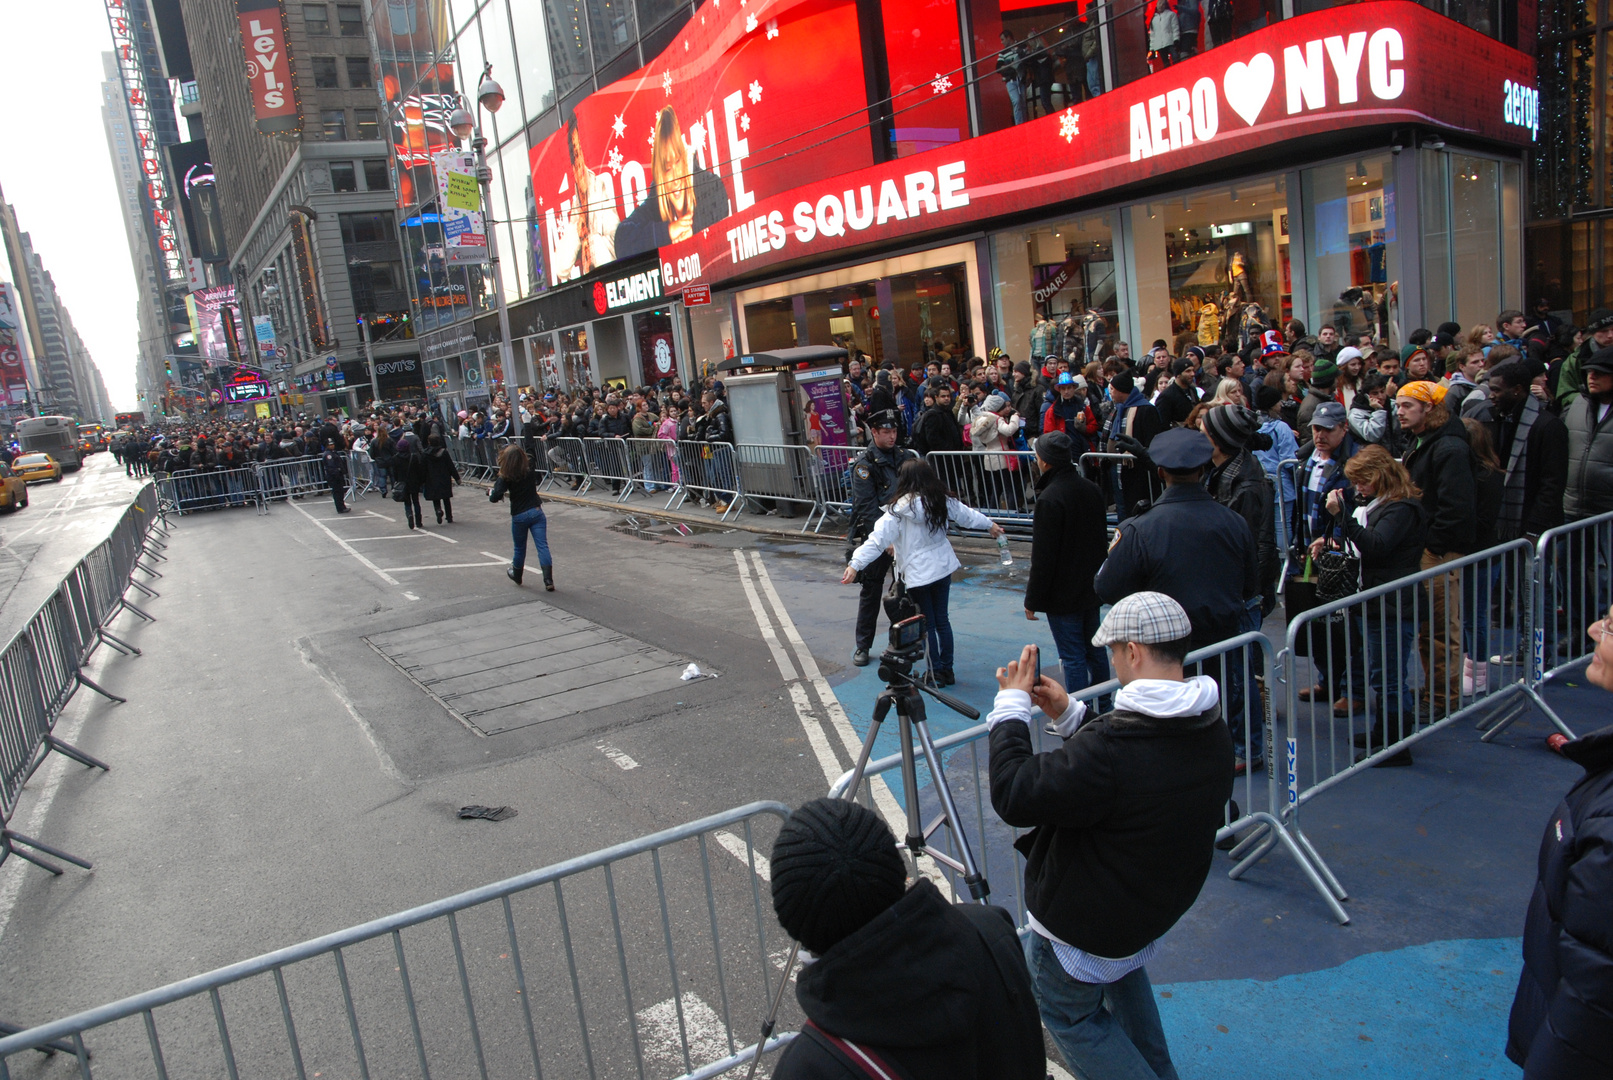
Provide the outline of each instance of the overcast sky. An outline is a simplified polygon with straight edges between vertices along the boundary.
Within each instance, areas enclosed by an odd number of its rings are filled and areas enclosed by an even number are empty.
[[[12,103],[0,113],[0,185],[41,257],[106,383],[114,409],[131,411],[136,405],[135,374],[138,331],[134,274],[101,117],[102,53],[112,49],[103,0],[78,0],[39,4],[0,0],[0,100]],[[0,277],[11,278],[9,261],[0,257]]]

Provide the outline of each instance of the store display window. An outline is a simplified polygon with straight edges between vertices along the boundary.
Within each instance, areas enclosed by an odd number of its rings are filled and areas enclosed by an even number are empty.
[[[576,327],[559,331],[559,352],[561,360],[561,367],[567,386],[574,389],[593,384],[592,372],[589,358],[588,335],[587,327]]]
[[[873,364],[878,365],[884,358],[884,346],[877,283],[869,281],[804,294],[809,343],[825,342],[844,347],[853,358],[863,355],[871,358]]]
[[[789,296],[746,305],[744,309],[748,351],[753,353],[797,346],[798,342],[793,300]]]
[[[1476,155],[1426,149],[1418,151],[1422,253],[1423,325],[1432,326],[1444,321],[1456,321],[1465,326],[1492,322],[1501,309],[1520,306],[1523,289],[1519,229],[1521,214],[1518,165]]]
[[[1162,339],[1174,356],[1193,344],[1218,344],[1229,350],[1240,350],[1267,328],[1277,328],[1293,315],[1289,204],[1282,176],[1245,181],[1231,187],[1199,191],[1132,208],[1137,305],[1141,352]]]
[[[678,375],[675,338],[670,310],[662,309],[632,315],[632,322],[643,378],[643,385],[658,386],[668,385]]]
[[[1016,361],[1037,356],[1053,356],[1083,363],[1111,356],[1123,324],[1121,309],[1124,298],[1118,284],[1114,254],[1116,213],[1107,212],[1000,234],[993,238],[994,287],[1001,347]]]
[[[1390,327],[1398,324],[1399,285],[1402,273],[1392,155],[1385,154],[1321,166],[1301,172],[1305,224],[1304,245],[1309,257],[1306,273],[1308,329],[1313,333],[1325,324],[1334,326],[1342,340],[1354,344],[1365,336],[1376,342],[1391,341]]]

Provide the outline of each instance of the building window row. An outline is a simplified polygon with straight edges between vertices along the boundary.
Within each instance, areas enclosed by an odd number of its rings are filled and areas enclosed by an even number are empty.
[[[342,37],[363,37],[365,32],[361,4],[336,4],[337,32]],[[314,37],[332,34],[329,5],[322,3],[302,5],[303,20],[306,32]]]
[[[316,88],[329,89],[340,89],[342,85],[339,79],[339,61],[345,63],[347,75],[347,87],[354,89],[370,89],[374,87],[372,66],[367,56],[349,56],[340,58],[329,56],[315,56],[310,58],[310,67]]]
[[[336,108],[320,110],[320,121],[325,141],[347,141],[350,130],[352,139],[360,141],[376,140],[380,138],[378,109],[369,108],[347,109]],[[348,113],[352,114],[352,127],[348,123]]]

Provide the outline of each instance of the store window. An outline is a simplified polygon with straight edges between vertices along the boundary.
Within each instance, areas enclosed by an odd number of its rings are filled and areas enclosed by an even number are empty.
[[[1124,323],[1114,255],[1115,212],[1106,212],[997,235],[993,238],[994,282],[1000,345],[1016,362],[1038,354],[1072,359],[1082,364],[1111,355]]]
[[[877,283],[870,281],[807,293],[805,297],[807,340],[814,344],[823,342],[844,347],[854,359],[861,355],[877,366],[885,357]]]
[[[353,192],[357,190],[357,175],[353,161],[331,161],[330,166],[330,174],[333,190],[338,193]]]
[[[970,0],[969,7],[975,57],[981,132],[994,131],[1053,112],[1103,92],[1102,49],[1096,30],[1101,20],[1102,0],[1081,0],[1041,5],[1013,0]]]
[[[574,390],[593,383],[589,354],[587,327],[577,327],[559,331],[559,353],[561,370],[567,385]]]
[[[713,303],[686,308],[690,329],[694,377],[699,378],[715,372],[716,367],[722,360],[738,354],[729,304],[717,298]]]
[[[1423,325],[1432,327],[1443,321],[1455,321],[1464,326],[1493,322],[1498,311],[1510,307],[1524,307],[1518,232],[1520,213],[1517,168],[1489,158],[1451,152],[1419,150],[1423,256]]]
[[[537,388],[540,392],[564,390],[565,386],[561,373],[560,359],[555,346],[553,335],[547,333],[526,339],[525,343],[532,368],[538,381]]]
[[[793,299],[786,297],[746,305],[744,310],[747,350],[752,353],[797,346],[798,340]]]
[[[1334,325],[1343,340],[1352,344],[1364,335],[1375,342],[1390,341],[1390,283],[1401,281],[1401,252],[1397,230],[1397,202],[1393,176],[1395,159],[1387,154],[1304,170],[1301,175],[1305,223],[1307,306],[1312,334],[1323,325]]]
[[[1132,207],[1132,226],[1140,341],[1132,343],[1135,357],[1161,339],[1174,356],[1190,345],[1218,343],[1232,350],[1243,348],[1260,330],[1279,327],[1292,316],[1288,202],[1283,177],[1247,181],[1232,187],[1194,192],[1162,202]]]
[[[675,338],[670,310],[655,310],[632,315],[632,323],[639,355],[644,385],[656,386],[665,384],[679,375],[675,347]]]

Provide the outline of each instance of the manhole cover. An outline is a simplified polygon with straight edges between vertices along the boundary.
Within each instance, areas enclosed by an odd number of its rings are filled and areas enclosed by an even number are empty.
[[[493,611],[429,624],[366,638],[370,645],[409,676],[473,731],[492,735],[622,703],[677,687],[686,661],[629,636],[539,602],[529,602]]]

